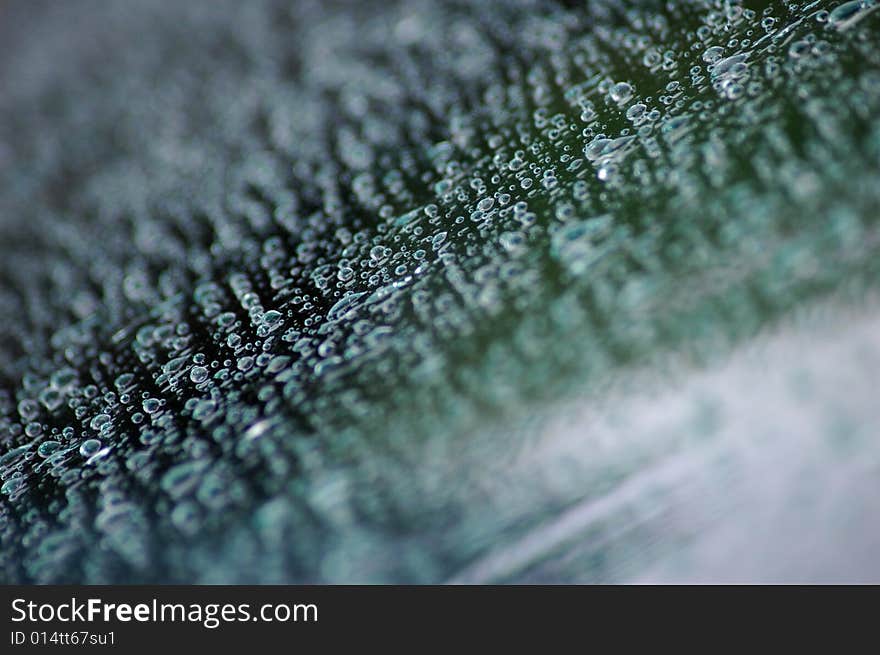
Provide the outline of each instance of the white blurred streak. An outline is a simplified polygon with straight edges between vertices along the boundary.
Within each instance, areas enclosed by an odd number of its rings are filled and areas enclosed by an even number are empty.
[[[457,584],[502,581],[594,581],[597,574],[582,565],[586,554],[601,553],[607,569],[597,578],[606,581],[667,582],[880,582],[880,311],[846,312],[827,306],[736,351],[727,359],[699,372],[675,376],[678,381],[658,391],[655,383],[599,401],[586,401],[565,413],[566,419],[550,421],[533,447],[525,450],[507,473],[518,479],[564,487],[585,486],[605,468],[621,467],[629,471],[602,495],[589,494],[515,539],[495,548],[449,580]]]

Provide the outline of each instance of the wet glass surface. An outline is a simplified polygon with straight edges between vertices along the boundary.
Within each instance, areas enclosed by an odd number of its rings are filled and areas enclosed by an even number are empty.
[[[613,581],[650,579],[877,577],[870,550],[877,461],[873,321],[880,197],[880,13],[875,2],[706,2],[482,2],[7,3],[0,54],[0,573],[5,582],[266,582]],[[741,564],[721,555],[743,541],[724,527],[763,531],[794,518]],[[818,540],[790,571],[780,553],[803,532]],[[742,349],[762,343],[770,366]],[[770,477],[785,482],[779,490],[752,484]]]

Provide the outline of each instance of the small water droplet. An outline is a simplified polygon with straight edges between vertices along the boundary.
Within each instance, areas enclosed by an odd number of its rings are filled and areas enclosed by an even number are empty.
[[[61,445],[58,441],[49,440],[40,444],[37,451],[40,456],[44,458],[47,458],[57,451]]]
[[[86,458],[89,458],[96,454],[101,449],[102,443],[99,439],[88,439],[82,443],[79,449],[80,455]]]
[[[190,379],[193,383],[198,384],[205,381],[208,377],[208,369],[202,366],[194,366],[190,371]]]
[[[100,430],[106,425],[110,423],[111,417],[107,414],[103,413],[95,416],[90,422],[89,427],[93,430]]]
[[[10,495],[14,492],[21,486],[24,481],[24,479],[20,477],[16,477],[8,480],[0,487],[0,493],[6,495]]]
[[[620,82],[611,87],[609,94],[611,98],[615,103],[622,104],[629,100],[632,96],[634,91],[632,86],[625,82]]]
[[[717,45],[708,48],[702,55],[702,60],[707,63],[711,64],[717,62],[721,57],[723,53],[723,48]]]

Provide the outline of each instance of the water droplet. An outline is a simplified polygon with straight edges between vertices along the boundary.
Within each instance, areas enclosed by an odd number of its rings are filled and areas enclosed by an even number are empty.
[[[40,394],[39,401],[50,411],[57,409],[63,403],[64,397],[60,391],[56,388],[48,387]]]
[[[37,451],[40,456],[44,458],[48,458],[60,448],[61,444],[57,441],[52,440],[48,440],[40,444]]]
[[[643,117],[645,113],[647,108],[644,104],[640,103],[636,103],[629,108],[626,113],[626,119],[633,121],[637,121]]]
[[[101,430],[104,426],[109,424],[112,418],[107,414],[103,413],[95,416],[90,422],[89,427],[93,430]]]
[[[117,377],[114,384],[120,391],[129,387],[132,383],[134,379],[134,375],[130,373],[123,373]]]
[[[20,415],[25,421],[31,421],[37,417],[39,413],[39,406],[33,399],[26,399],[19,402],[17,409]]]
[[[205,381],[208,377],[208,369],[202,366],[194,366],[190,371],[190,379],[193,383],[198,384]]]
[[[712,64],[720,60],[724,50],[721,46],[716,45],[708,48],[702,55],[702,59],[704,62]]]
[[[269,310],[264,313],[262,320],[263,325],[269,326],[273,326],[277,324],[283,317],[280,311],[273,310]]]
[[[167,375],[172,375],[181,369],[188,360],[188,357],[182,356],[170,360],[165,364],[163,368],[163,372]]]
[[[286,365],[290,362],[291,358],[289,356],[279,355],[273,358],[266,367],[266,372],[271,373],[275,373],[280,371],[284,369]]]
[[[208,399],[206,400],[202,400],[198,402],[193,410],[193,417],[197,420],[205,420],[211,417],[217,409],[216,404],[213,400]]]
[[[54,373],[50,380],[50,384],[57,389],[66,389],[76,382],[77,375],[75,370],[71,368],[64,368]]]
[[[838,6],[830,12],[828,19],[829,25],[842,29],[856,20],[857,15],[861,13],[864,9],[877,7],[870,7],[875,3],[862,0],[851,0]]]
[[[153,414],[159,411],[161,403],[158,399],[154,398],[148,398],[143,401],[142,406],[144,410],[148,414]]]
[[[525,237],[521,232],[511,231],[500,234],[499,240],[502,246],[509,252],[513,254],[520,254],[525,251],[526,241]]]
[[[6,481],[0,488],[0,494],[10,495],[14,492],[21,486],[24,481],[23,477],[15,477]]]
[[[342,316],[355,306],[356,302],[364,295],[364,292],[359,292],[355,293],[351,293],[345,296],[336,303],[333,306],[328,313],[327,318],[328,321],[333,321]]]
[[[634,92],[633,86],[625,82],[621,82],[612,86],[609,94],[611,98],[615,103],[622,104],[629,100],[632,96]]]
[[[487,212],[493,208],[495,200],[491,197],[486,197],[479,201],[477,205],[478,209],[483,212]]]
[[[26,445],[14,448],[0,456],[0,466],[7,465],[26,453],[30,449],[31,445]]]
[[[88,439],[82,443],[79,449],[79,452],[81,456],[88,459],[95,455],[102,448],[102,442],[97,439]]]
[[[390,250],[384,246],[378,245],[372,248],[369,253],[372,260],[378,262],[386,258],[390,254]]]

